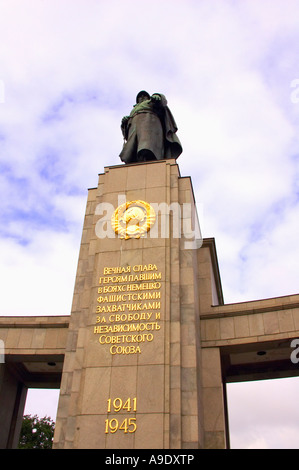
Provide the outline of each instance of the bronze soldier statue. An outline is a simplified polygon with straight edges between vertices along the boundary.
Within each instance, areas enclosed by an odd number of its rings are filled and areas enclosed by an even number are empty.
[[[156,93],[151,96],[145,91],[140,91],[136,98],[136,102],[129,116],[122,117],[121,128],[125,142],[120,157],[123,162],[127,163],[156,160],[161,160],[171,158],[177,158],[182,152],[182,146],[176,134],[177,127],[173,117],[167,105],[167,100],[163,94]]]

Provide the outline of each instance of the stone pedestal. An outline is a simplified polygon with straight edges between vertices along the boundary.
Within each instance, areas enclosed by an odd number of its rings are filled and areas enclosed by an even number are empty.
[[[54,442],[56,448],[156,449],[202,447],[203,424],[201,415],[200,370],[199,304],[197,282],[197,250],[201,243],[198,231],[194,237],[193,228],[197,221],[190,177],[181,179],[175,159],[138,164],[105,167],[105,173],[100,175],[98,187],[89,191],[77,272],[62,379]],[[148,227],[142,219],[142,212],[149,216]],[[131,227],[138,218],[136,233]],[[110,220],[114,213],[112,227]],[[125,227],[125,219],[129,225]]]
[[[175,159],[145,163],[107,167],[99,179],[99,187],[89,190],[71,315],[59,317],[0,317],[0,448],[11,448],[17,445],[27,387],[58,388],[61,381],[59,405],[54,438],[54,448],[127,449],[152,449],[229,448],[228,416],[225,389],[228,382],[298,376],[299,294],[224,305],[215,242],[213,238],[200,239],[200,231],[195,230],[197,219],[190,177],[181,178]]]

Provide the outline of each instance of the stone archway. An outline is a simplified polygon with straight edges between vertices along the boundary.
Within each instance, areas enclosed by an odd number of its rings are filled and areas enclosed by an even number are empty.
[[[0,448],[13,448],[17,447],[27,392],[28,388],[60,388],[68,323],[68,317],[0,317],[0,336],[5,346],[4,362],[0,364],[0,444]]]

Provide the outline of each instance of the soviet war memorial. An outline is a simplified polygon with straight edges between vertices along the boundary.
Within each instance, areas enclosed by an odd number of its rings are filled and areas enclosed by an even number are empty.
[[[89,190],[74,291],[71,316],[54,317],[1,317],[0,328],[2,342],[5,346],[5,360],[1,366],[1,447],[14,447],[18,436],[27,387],[43,384],[47,387],[61,386],[53,448],[130,449],[220,449],[229,447],[226,386],[230,382],[262,378],[285,377],[299,374],[296,363],[290,360],[291,340],[299,337],[299,295],[231,304],[224,304],[215,240],[202,238],[190,177],[181,176],[177,159],[182,151],[175,121],[164,95],[141,91],[132,112],[120,121],[125,143],[119,157],[126,163],[105,167],[98,180],[98,186]]]
[[[298,114],[296,81],[291,81],[290,65],[297,52],[291,47],[286,57],[280,35],[286,24],[295,38],[298,16],[278,0],[256,12],[252,4],[215,1],[220,11],[204,3],[171,1],[172,13],[168,19],[170,0],[159,6],[159,14],[151,16],[159,33],[151,34],[136,12],[136,1],[128,0],[126,7],[113,0],[107,6],[76,0],[70,17],[70,6],[59,6],[59,19],[47,0],[33,16],[20,7],[19,31],[30,44],[32,33],[37,52],[28,52],[28,64],[12,69],[0,83],[0,110],[5,116],[0,123],[0,150],[3,191],[0,249],[3,290],[0,305],[0,449],[17,449],[31,389],[57,390],[58,401],[52,449],[91,449],[123,452],[142,450],[178,451],[191,459],[180,463],[191,464],[195,450],[268,447],[269,428],[276,446],[299,446],[299,431],[294,425],[274,424],[274,414],[291,408],[289,395],[278,395],[281,407],[273,405],[276,392],[268,387],[269,424],[262,436],[255,434],[251,441],[240,440],[248,427],[247,439],[257,422],[244,418],[248,404],[259,411],[264,405],[248,391],[235,396],[233,391],[250,384],[296,381],[299,375],[299,297],[296,280],[289,280],[297,275],[298,155],[295,119]],[[16,77],[24,68],[33,79],[21,103],[15,103],[13,96],[22,96]],[[50,41],[37,46],[35,35],[51,21]],[[282,106],[281,81],[291,83],[291,102]],[[7,7],[7,19],[15,18]],[[69,304],[63,300],[69,290]],[[239,414],[235,425],[234,412]]]

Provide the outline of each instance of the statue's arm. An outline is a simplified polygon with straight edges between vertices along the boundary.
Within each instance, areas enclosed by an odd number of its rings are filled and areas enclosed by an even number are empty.
[[[128,134],[128,126],[129,116],[125,116],[122,118],[121,125],[121,129],[124,139],[127,140]]]

